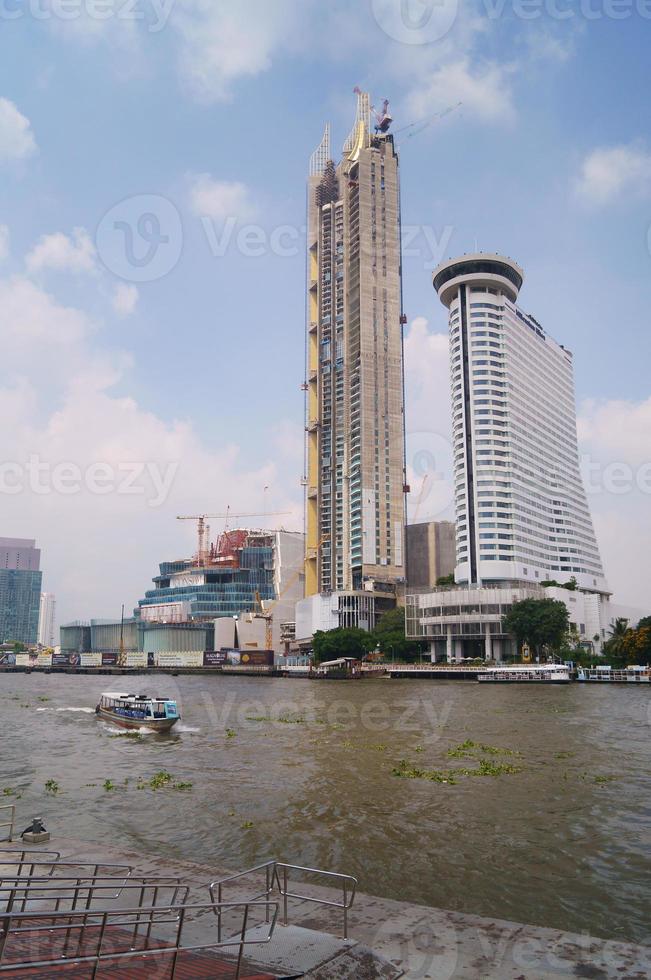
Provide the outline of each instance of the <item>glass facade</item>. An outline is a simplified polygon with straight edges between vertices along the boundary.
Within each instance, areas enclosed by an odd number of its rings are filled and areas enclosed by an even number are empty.
[[[239,567],[214,567],[198,568],[190,562],[165,562],[160,565],[160,574],[154,578],[155,588],[147,591],[144,598],[140,600],[137,612],[144,618],[148,618],[147,607],[157,607],[154,619],[165,621],[165,605],[183,610],[182,617],[188,621],[230,617],[255,609],[258,596],[262,601],[275,599],[274,578],[274,548],[270,546],[245,546],[239,552]]]
[[[28,645],[37,644],[38,631],[42,575],[41,570],[11,569],[0,569],[0,637],[5,641],[17,641]]]

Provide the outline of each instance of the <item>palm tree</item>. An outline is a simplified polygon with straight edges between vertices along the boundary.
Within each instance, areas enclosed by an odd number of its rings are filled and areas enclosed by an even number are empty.
[[[622,656],[624,648],[624,639],[628,631],[628,625],[629,621],[627,618],[619,617],[614,622],[610,636],[606,642],[604,649],[610,654],[617,656]]]

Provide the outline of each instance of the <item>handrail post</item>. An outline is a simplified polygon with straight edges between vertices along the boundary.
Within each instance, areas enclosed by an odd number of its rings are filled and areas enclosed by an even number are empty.
[[[235,980],[239,980],[241,972],[241,968],[243,956],[248,919],[249,906],[247,902],[245,907],[240,937],[240,941],[235,976]]]
[[[270,867],[268,864],[265,869],[266,894],[265,897],[267,903],[265,910],[265,923],[268,924],[269,922],[269,906],[268,901],[271,890],[270,885]]]
[[[345,878],[343,884],[343,913],[344,933],[343,937],[346,941],[348,938],[348,926],[347,911],[348,913],[347,904],[347,886]]]
[[[284,900],[283,904],[284,912],[284,925],[287,926],[288,924],[288,876],[287,866],[285,864],[283,867],[283,886]]]
[[[221,910],[222,902],[222,884],[220,881],[218,884],[218,910],[217,914],[218,924],[218,942],[221,943],[222,939],[222,908]]]
[[[174,980],[178,958],[178,956],[182,942],[182,935],[184,922],[185,910],[184,906],[180,906],[179,912],[176,947],[174,951],[170,976],[170,980]]]
[[[105,910],[102,914],[102,918],[99,935],[95,963],[91,976],[91,980],[95,980],[99,970],[101,959],[102,946],[107,920],[108,913]],[[87,917],[85,914],[83,924],[80,930],[80,934],[83,934],[87,925]]]

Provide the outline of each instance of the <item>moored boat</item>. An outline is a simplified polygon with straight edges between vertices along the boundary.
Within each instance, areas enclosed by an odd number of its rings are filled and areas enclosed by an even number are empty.
[[[541,665],[507,665],[492,667],[478,673],[478,681],[483,682],[502,683],[547,683],[560,684],[569,683],[570,679],[569,667],[562,664],[543,664]]]
[[[609,665],[602,665],[594,667],[578,667],[577,680],[584,682],[619,683],[651,683],[651,667],[640,665],[633,665],[623,668],[614,668]]]
[[[107,692],[102,694],[96,708],[96,714],[103,719],[111,722],[123,728],[130,729],[146,728],[156,732],[168,732],[180,717],[176,701],[171,699],[140,694]]]

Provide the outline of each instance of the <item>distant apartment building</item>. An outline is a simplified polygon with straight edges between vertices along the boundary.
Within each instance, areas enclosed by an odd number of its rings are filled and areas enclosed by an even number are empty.
[[[358,605],[364,621],[375,622],[375,612],[366,613],[378,583],[378,595],[396,594],[405,581],[404,517],[405,478],[402,307],[399,166],[392,135],[381,125],[373,127],[368,93],[358,93],[357,117],[338,164],[331,157],[329,126],[311,159],[308,182],[308,252],[306,390],[306,598],[333,593],[360,594]]]
[[[38,636],[40,600],[41,596],[42,574],[40,570],[40,550],[36,548],[35,539],[0,538],[0,641],[15,641],[30,645],[36,644]]]
[[[53,647],[55,643],[56,600],[53,593],[42,592],[40,598],[38,638],[38,643],[46,647]]]
[[[451,521],[431,521],[410,524],[406,526],[407,558],[407,589],[420,589],[436,586],[438,579],[454,574],[456,550],[456,532],[455,523]]]
[[[456,525],[455,579],[460,588],[407,596],[407,629],[410,636],[430,639],[433,655],[502,657],[513,653],[512,639],[503,635],[501,620],[506,610],[519,598],[549,596],[565,600],[579,633],[599,648],[610,622],[609,594],[579,468],[572,353],[550,337],[538,321],[516,305],[524,274],[513,260],[494,254],[475,253],[442,263],[434,272],[433,283],[441,302],[449,309],[449,324]],[[579,593],[545,587],[544,582],[566,583],[575,578]]]

